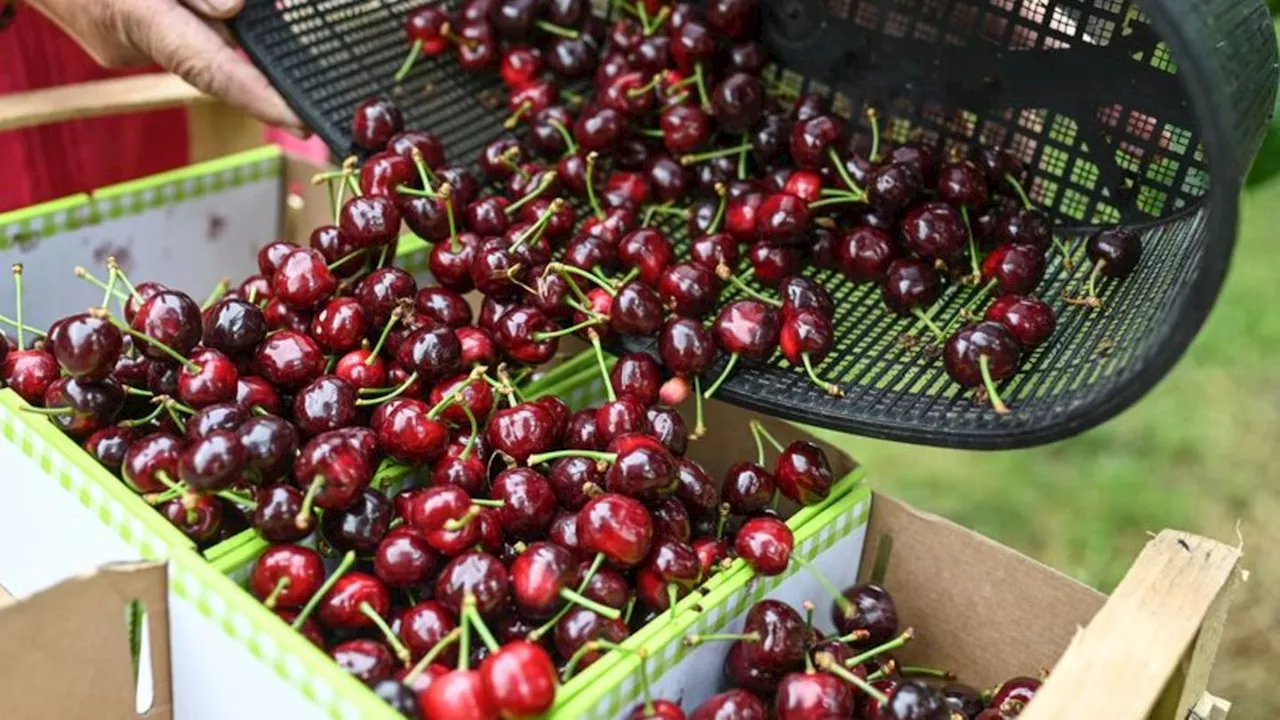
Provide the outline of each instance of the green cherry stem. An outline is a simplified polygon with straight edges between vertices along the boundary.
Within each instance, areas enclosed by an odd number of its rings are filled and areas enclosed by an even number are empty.
[[[843,397],[845,393],[838,385],[819,376],[813,366],[812,355],[809,351],[801,352],[801,360],[806,373],[813,383],[830,395],[834,397]]]
[[[931,317],[931,313],[927,313],[919,307],[914,307],[911,312],[918,320],[922,324],[934,335],[937,340],[941,342],[946,340],[946,335]]]
[[[201,310],[207,310],[220,300],[230,290],[231,278],[227,277],[223,277],[214,287],[201,306]],[[108,286],[113,287],[117,274],[116,268],[112,267],[109,271]],[[107,303],[105,298],[103,304],[104,309]]]
[[[461,406],[468,419],[470,427],[470,433],[468,437],[463,450],[460,454],[461,460],[465,461],[469,459],[475,444],[478,431],[478,423],[474,413],[467,403],[462,403]]]
[[[710,115],[714,112],[710,101],[706,81],[706,74],[702,63],[700,62],[695,65],[695,70],[696,86],[698,91],[701,107],[704,113]]]
[[[611,620],[618,620],[621,616],[621,612],[614,608],[604,605],[589,598],[572,589],[566,587],[561,589],[559,596],[572,604],[585,608]]]
[[[46,337],[47,333],[41,329],[28,325],[22,325],[23,329],[40,337]],[[16,328],[18,327],[17,321],[0,314],[0,323]]]
[[[592,151],[586,156],[585,181],[589,204],[593,213],[597,219],[602,220],[606,219],[606,214],[601,205],[595,191],[594,184],[594,175],[596,164],[598,161],[598,153]]]
[[[922,666],[899,666],[899,673],[905,676],[924,677],[930,677],[945,680],[951,680],[955,678],[955,674],[945,670],[941,669]]]
[[[340,563],[324,582],[311,597],[303,608],[295,618],[291,625],[295,631],[300,630],[308,618],[319,604],[322,599],[345,573],[353,566],[356,560],[356,554],[354,550],[347,552]]]
[[[571,603],[567,603],[548,621],[527,635],[529,641],[536,643],[549,632],[553,630],[559,622],[575,605]],[[606,558],[603,553],[597,553],[591,565],[575,591],[579,594],[585,592],[593,578],[602,566]]]
[[[723,280],[733,285],[746,295],[760,301],[777,308],[783,307],[784,303],[780,300],[764,294],[747,285],[742,278],[735,276],[730,268],[724,264],[720,264],[716,270],[716,275]],[[749,275],[754,273],[748,270]]]
[[[703,395],[704,399],[711,399],[730,375],[736,366],[740,358],[739,353],[731,353],[725,367],[719,376],[708,390]]]
[[[615,402],[617,398],[605,358],[599,335],[594,329],[589,329],[587,333],[590,341],[593,347],[602,376],[605,389],[610,402]]]
[[[1024,209],[1033,209],[1034,205],[1026,191],[1024,186],[1012,173],[1006,173],[1004,177],[1007,183],[1011,186],[1023,205]]]
[[[568,39],[575,40],[580,37],[580,33],[576,30],[566,28],[544,20],[535,20],[535,26],[544,31],[557,36]]]
[[[251,512],[257,508],[257,503],[249,498],[229,490],[218,490],[213,493],[215,496],[232,503],[245,510]]]
[[[879,123],[878,112],[873,108],[868,108],[865,113],[872,130],[872,145],[869,157],[870,162],[874,163],[878,162],[881,143],[881,135]]]
[[[398,306],[393,309],[389,318],[380,335],[378,340],[366,359],[364,361],[365,366],[371,365],[378,357],[388,338],[391,331],[403,315],[403,310]]]
[[[979,356],[979,365],[984,385],[993,409],[998,415],[1004,415],[1010,412],[1009,408],[1002,400],[990,371],[989,355],[983,354]]]
[[[835,604],[845,613],[855,612],[856,608],[850,600],[844,596],[843,592],[818,568],[802,556],[793,553],[791,559],[806,570],[832,597]]]
[[[488,366],[478,366],[471,371],[466,381],[458,384],[442,397],[440,401],[427,412],[428,419],[436,419],[440,413],[457,402],[462,393],[473,383],[485,376],[488,370]],[[416,378],[417,372],[410,379]]]
[[[853,195],[865,201],[866,195],[866,191],[856,183],[850,175],[844,162],[834,147],[828,147],[828,155],[835,168],[840,176]],[[813,208],[814,204],[809,207]]]
[[[17,350],[21,351],[25,350],[24,329],[25,325],[23,321],[23,286],[22,282],[23,274],[23,265],[19,263],[12,264],[12,271],[14,278],[16,294],[15,312],[16,316],[16,334]]]
[[[459,641],[461,633],[461,628],[455,627],[430,649],[406,675],[404,679],[404,683],[410,683],[420,675],[442,654],[451,646]]]
[[[586,320],[573,326],[555,331],[534,333],[533,338],[536,342],[542,342],[573,334],[585,329],[603,324],[605,320],[598,316]]]
[[[552,117],[548,122],[561,136],[564,140],[566,144],[566,157],[577,153],[579,148],[578,144],[569,130],[562,122]]]
[[[679,160],[680,164],[686,167],[692,165],[708,161],[725,157],[737,156],[745,152],[750,151],[752,147],[751,143],[747,142],[737,146],[709,151],[696,154],[689,154],[682,156]]]
[[[100,306],[105,309],[109,308],[110,301],[116,296],[114,294],[116,282],[118,277],[118,269],[113,265],[108,268],[108,280],[104,292],[104,296]],[[220,284],[218,287],[222,287],[225,294],[225,286]],[[229,279],[224,278],[224,282],[229,283]]]
[[[851,668],[884,654],[903,647],[915,637],[915,630],[909,626],[898,636],[876,647],[870,649],[845,661],[844,665]]]
[[[997,285],[997,281],[993,279],[979,289],[966,305],[942,328],[943,334],[948,337],[955,328],[956,324],[965,321],[970,318],[974,308],[987,298],[993,288]]]
[[[409,666],[412,662],[411,654],[398,637],[388,625],[383,617],[367,602],[362,602],[359,607],[360,612],[368,618],[383,635],[388,644],[392,649],[397,657],[405,666]]]
[[[971,279],[975,285],[981,282],[982,275],[980,265],[980,259],[975,237],[970,219],[969,211],[967,206],[961,206],[960,211],[961,217],[966,230],[968,246],[972,272]]]
[[[707,431],[704,418],[703,405],[703,397],[701,385],[701,378],[695,375],[693,378],[695,406],[695,424],[693,430],[690,434],[690,440],[697,440],[705,436]]]
[[[144,341],[162,351],[191,372],[197,372],[201,371],[201,367],[165,344],[141,332],[135,330],[112,316],[111,313],[101,308],[93,308],[88,312],[91,316],[108,321],[126,334]]]
[[[543,236],[550,222],[559,211],[564,207],[565,201],[561,198],[555,198],[534,224],[523,232],[509,248],[509,251],[514,252],[531,240],[535,242]]]
[[[731,642],[738,641],[755,642],[757,643],[761,641],[761,635],[757,632],[750,633],[729,633],[695,634],[687,635],[682,642],[687,647],[694,647],[709,642]]]
[[[427,163],[419,148],[415,147],[411,150],[411,158],[418,172],[425,191],[429,193],[434,193],[433,187],[438,180]]]
[[[475,597],[468,594],[463,600],[462,613],[470,616],[470,624],[490,652],[496,652],[501,646],[483,620],[477,609]]]
[[[460,632],[458,670],[465,671],[469,669],[471,649],[471,641],[470,637],[471,633],[470,622],[471,617],[469,613],[461,612],[459,619],[459,626]]]
[[[395,398],[401,395],[409,389],[418,379],[419,373],[415,371],[400,385],[395,390],[388,394],[382,396],[358,399],[355,403],[356,406],[362,407],[382,404]]]
[[[399,83],[405,79],[417,61],[420,56],[424,43],[422,39],[416,39],[412,45],[408,54],[400,67],[394,75],[394,82]]]
[[[541,174],[539,181],[537,186],[523,197],[504,208],[504,212],[508,215],[512,215],[519,210],[539,197],[547,191],[555,181],[555,175],[551,172],[546,172]],[[556,206],[558,211],[563,204],[563,199],[556,199],[561,202],[561,206]]]
[[[125,420],[116,424],[122,427],[141,427],[157,419],[161,413],[165,412],[165,408],[163,402],[157,402],[154,410],[146,416],[132,420]],[[133,389],[125,386],[127,389]]]
[[[766,467],[764,443],[758,430],[759,424],[753,420],[750,424],[754,441],[757,449],[757,464],[761,467]]]
[[[883,706],[889,699],[887,695],[860,677],[841,666],[837,660],[829,653],[822,652],[817,654],[815,662],[819,670],[833,675],[851,684],[875,700]]]
[[[767,440],[779,453],[784,452],[784,447],[769,431],[760,420],[753,419],[750,424],[753,432]]]
[[[550,451],[529,456],[527,460],[527,466],[539,465],[549,461],[566,458],[580,457],[595,460],[602,463],[611,464],[617,460],[617,454],[603,451],[570,449]]]
[[[299,511],[295,519],[295,526],[300,530],[304,530],[310,527],[311,523],[311,512],[317,495],[324,487],[326,480],[323,475],[316,475],[308,486],[302,503]]]

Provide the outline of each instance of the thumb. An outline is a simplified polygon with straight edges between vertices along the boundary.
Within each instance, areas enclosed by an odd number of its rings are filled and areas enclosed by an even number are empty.
[[[182,7],[172,5],[158,12],[136,14],[129,32],[135,45],[159,64],[182,77],[193,86],[244,110],[261,121],[297,132],[303,131],[302,123],[261,73],[238,54],[234,48],[222,39],[214,27]]]
[[[243,8],[244,0],[180,0],[190,9],[200,15],[209,19],[220,20],[227,20],[237,15]]]

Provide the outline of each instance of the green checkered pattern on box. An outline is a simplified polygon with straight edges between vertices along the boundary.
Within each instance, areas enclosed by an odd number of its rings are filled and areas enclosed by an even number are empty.
[[[91,194],[81,194],[5,214],[0,214],[0,250],[6,250],[15,245],[28,246],[46,238],[110,220],[136,215],[262,181],[282,177],[283,157],[279,148],[273,146],[257,149],[132,182],[102,189]]]

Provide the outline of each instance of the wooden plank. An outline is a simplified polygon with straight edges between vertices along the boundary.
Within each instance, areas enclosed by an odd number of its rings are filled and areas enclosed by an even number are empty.
[[[113,79],[81,83],[25,92],[0,95],[0,130],[10,130],[71,120],[205,103],[212,99],[173,74],[148,74]]]
[[[1114,718],[1118,720],[1140,720],[1148,717],[1181,666],[1181,683],[1167,688],[1179,698],[1186,696],[1197,683],[1196,699],[1202,694],[1205,675],[1198,670],[1209,666],[1217,644],[1212,631],[1202,634],[1202,628],[1215,612],[1223,613],[1236,580],[1240,553],[1239,549],[1190,534],[1166,530],[1149,543],[1106,604],[1059,662],[1022,716],[1022,720],[1075,720],[1079,718]],[[1183,720],[1191,706],[1180,707],[1157,720]]]
[[[191,106],[188,110],[188,121],[189,163],[196,163],[221,157],[261,146],[265,139],[265,126],[242,111],[221,102],[209,102]]]

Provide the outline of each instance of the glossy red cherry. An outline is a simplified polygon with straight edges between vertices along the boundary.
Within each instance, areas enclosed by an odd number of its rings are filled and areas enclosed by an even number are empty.
[[[735,540],[735,551],[759,574],[769,576],[781,574],[785,571],[789,563],[794,542],[793,534],[784,522],[775,518],[766,516],[753,518],[744,523],[739,530]]]
[[[160,506],[160,513],[171,523],[198,545],[204,545],[214,540],[221,530],[224,516],[223,503],[217,496],[197,495],[186,498],[176,498],[166,502]]]
[[[286,389],[299,389],[321,375],[325,364],[324,354],[314,340],[304,334],[288,330],[282,330],[269,335],[258,347],[255,354],[255,366],[262,377],[279,387]]]
[[[178,398],[187,405],[198,408],[235,399],[237,391],[238,373],[234,362],[224,354],[216,350],[204,348],[194,351],[189,358],[194,365],[190,367],[185,366],[179,371],[177,379]]]
[[[1052,334],[1056,326],[1056,319],[1052,308],[1040,299],[1034,297],[1013,295],[1005,295],[996,299],[988,309],[985,315],[986,320],[996,322],[1004,326],[1017,340],[1021,347],[1028,350],[1044,343]]]
[[[777,486],[773,475],[764,468],[753,462],[739,462],[731,466],[726,473],[721,492],[723,501],[729,504],[731,512],[738,515],[752,515],[769,506],[773,501]]]
[[[402,217],[396,201],[386,196],[364,195],[347,200],[339,212],[339,229],[357,248],[372,248],[386,246],[393,242],[399,234]]]
[[[1009,717],[1015,717],[1022,712],[1034,697],[1042,683],[1037,679],[1026,677],[1018,677],[1006,681],[998,687],[988,703],[988,707],[996,709],[1002,714]]]
[[[1043,278],[1046,266],[1044,251],[1032,245],[1001,245],[991,252],[981,264],[983,284],[994,282],[997,293],[1023,295],[1032,293]]]
[[[1111,278],[1122,278],[1130,276],[1142,259],[1142,245],[1140,237],[1134,232],[1121,228],[1100,231],[1091,237],[1086,246],[1086,252],[1090,260],[1099,270],[1101,274]]]
[[[420,180],[413,161],[388,150],[367,159],[360,167],[359,182],[363,194],[397,197],[401,186],[416,187],[420,185]]]
[[[826,454],[820,446],[808,441],[796,441],[787,446],[778,456],[774,474],[779,490],[792,501],[802,505],[812,505],[826,498],[834,482],[834,477]]]
[[[533,307],[521,306],[508,311],[498,321],[495,336],[498,345],[506,356],[513,361],[526,365],[535,366],[548,362],[554,357],[559,347],[556,325],[541,311]]]
[[[989,189],[985,173],[973,163],[966,160],[945,165],[938,171],[937,194],[940,200],[958,207],[966,207],[972,212],[976,212],[986,204],[989,194]]]
[[[244,452],[236,435],[228,431],[220,430],[211,433],[188,446],[179,457],[178,472],[179,479],[195,492],[210,492],[225,489],[237,478],[244,464]]]
[[[249,575],[249,590],[259,599],[267,603],[272,608],[297,609],[303,607],[320,588],[326,576],[323,561],[317,552],[309,548],[293,545],[276,545],[265,550],[256,561]]]
[[[389,100],[378,98],[369,98],[360,103],[354,112],[351,129],[352,139],[361,148],[371,151],[378,151],[385,147],[392,137],[404,129],[403,115],[397,106]]]
[[[710,697],[695,709],[689,716],[689,720],[766,720],[769,715],[765,705],[754,693],[741,689],[733,689]]]
[[[755,300],[736,300],[723,308],[711,328],[718,346],[731,354],[741,356],[749,360],[762,361],[767,359],[777,347],[780,333],[780,323],[777,311],[765,303]]]
[[[707,140],[709,133],[709,118],[702,110],[693,105],[674,105],[663,110],[660,117],[660,126],[663,132],[663,140],[665,148],[674,155],[681,156],[694,151]]]
[[[945,345],[943,354],[944,366],[949,376],[958,384],[967,389],[985,384],[995,411],[1002,413],[1008,411],[994,392],[994,384],[1007,379],[1016,371],[1020,355],[1020,349],[1016,339],[1004,325],[996,322],[984,321],[961,330],[951,337]]]
[[[457,616],[460,612],[464,598],[469,596],[475,599],[477,610],[485,617],[497,616],[506,608],[509,584],[507,570],[498,559],[484,552],[470,551],[455,556],[441,571],[435,586],[435,599],[440,602]]]
[[[177,435],[161,432],[145,436],[132,443],[124,456],[122,464],[122,477],[137,493],[144,494],[163,492],[168,486],[159,478],[163,473],[170,482],[175,482],[178,475],[177,470],[179,457],[183,449],[183,442]]]
[[[653,533],[652,519],[643,504],[629,497],[615,494],[605,494],[591,500],[578,512],[578,536],[583,547],[589,553],[603,553],[612,564],[620,568],[628,568],[639,564],[648,552]]]
[[[865,631],[869,636],[860,642],[870,648],[892,640],[898,634],[899,624],[897,609],[892,597],[884,588],[873,584],[855,585],[844,591],[843,596],[851,603],[843,610],[840,604],[833,604],[831,611],[831,619],[838,632],[842,635],[848,635],[856,631]]]
[[[670,319],[664,326],[659,337],[659,352],[664,364],[670,372],[683,377],[695,377],[709,370],[714,361],[716,348],[714,339],[709,331],[698,321],[686,318]]]
[[[157,341],[185,357],[200,341],[202,334],[202,320],[199,306],[187,294],[165,290],[156,293],[139,307],[130,324],[133,330]],[[143,342],[138,347],[139,351],[147,357],[156,360],[169,361],[173,358],[154,344]]]
[[[808,720],[819,717],[854,717],[858,705],[851,685],[833,675],[819,672],[795,672],[785,675],[779,683],[775,703],[776,720]]]
[[[628,396],[645,406],[653,405],[658,400],[658,391],[663,379],[661,367],[651,354],[644,353],[629,353],[621,356],[610,373],[611,383],[618,396]]]
[[[374,574],[390,588],[403,588],[416,586],[426,581],[437,566],[438,560],[437,555],[421,536],[404,528],[396,528],[388,533],[379,543],[374,554]]]
[[[605,475],[605,488],[608,492],[625,495],[643,500],[649,500],[673,494],[677,485],[675,460],[663,445],[655,439],[646,435],[632,433],[617,436],[608,445],[608,451],[616,456]]]
[[[907,211],[901,222],[901,233],[903,241],[908,249],[924,259],[950,261],[964,253],[967,240],[967,234],[962,217],[954,207],[945,203],[933,201],[920,204]]]
[[[490,445],[497,451],[503,453],[519,463],[524,463],[531,455],[551,449],[555,436],[555,420],[545,408],[533,403],[523,403],[514,407],[502,409],[496,412],[490,421],[486,432]]]
[[[49,349],[67,375],[87,381],[100,380],[111,374],[120,356],[123,345],[123,336],[119,329],[104,318],[96,317],[85,312],[62,319],[52,327],[46,341]]]
[[[882,296],[887,306],[893,311],[901,315],[909,315],[918,310],[932,304],[941,294],[941,281],[930,263],[917,258],[904,258],[893,261],[888,267],[882,286]]]
[[[363,606],[385,618],[390,610],[390,596],[385,586],[376,577],[360,572],[349,572],[339,578],[321,600],[316,610],[318,620],[326,627],[337,630],[343,629],[352,630],[373,627],[373,623]]]
[[[835,248],[837,261],[841,270],[850,281],[857,283],[879,282],[886,277],[889,265],[902,254],[888,232],[868,226],[858,226],[840,236]]]
[[[642,702],[635,706],[625,720],[686,720],[686,716],[678,704],[668,700],[660,699],[654,699],[651,703]]]
[[[435,679],[422,698],[420,705],[423,717],[434,718],[448,718],[460,720],[498,720],[499,716],[498,709],[486,689],[479,670],[453,670]]]
[[[582,655],[575,655],[583,646],[594,640],[602,640],[615,643],[622,643],[629,635],[627,627],[620,619],[612,620],[604,617],[587,608],[572,608],[556,625],[554,636],[555,645],[559,655],[566,658],[579,657],[577,668],[579,672],[594,663],[609,651],[601,650],[589,651]]]
[[[504,503],[497,511],[502,526],[513,538],[526,539],[543,534],[553,519],[558,508],[555,494],[549,481],[539,473],[529,468],[511,468],[502,472],[494,479],[490,494],[491,499]]]
[[[482,662],[479,670],[485,690],[503,718],[524,718],[540,716],[551,708],[555,699],[558,675],[549,654],[539,645],[526,641],[516,641],[505,645]]]
[[[343,430],[327,432],[312,438],[301,450],[294,464],[293,473],[294,482],[300,488],[312,493],[314,505],[324,509],[339,509],[350,506],[371,481],[373,473],[372,459],[345,434]]]
[[[599,442],[608,446],[616,437],[627,434],[647,434],[651,429],[648,420],[646,406],[631,397],[621,397],[620,399],[603,404],[596,412],[596,434]]]
[[[415,661],[428,653],[457,627],[457,621],[450,611],[442,604],[433,600],[425,600],[410,607],[400,614],[397,633]],[[440,662],[451,665],[456,664],[457,658],[456,645],[442,651],[439,656]]]
[[[0,373],[6,386],[12,389],[31,405],[39,405],[48,387],[59,378],[60,370],[58,362],[48,351],[31,349],[8,352],[0,366]]]
[[[218,302],[205,315],[203,334],[203,344],[207,347],[219,350],[230,355],[246,353],[254,349],[266,335],[267,329],[266,322],[262,312],[257,305],[241,298],[227,298]]]

